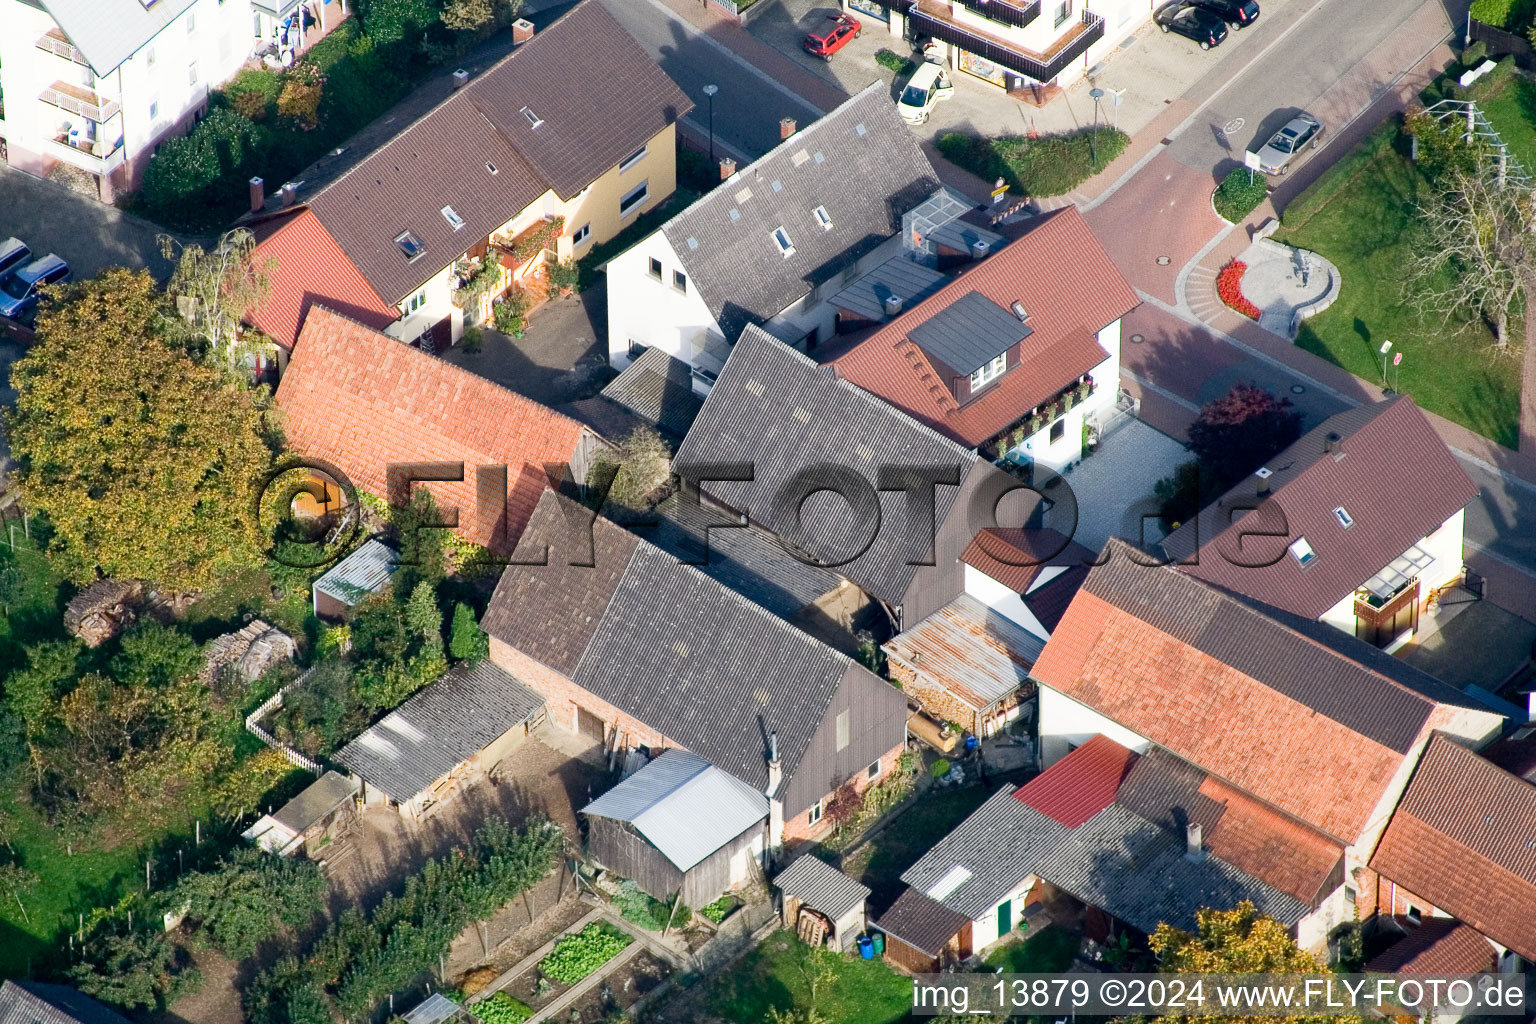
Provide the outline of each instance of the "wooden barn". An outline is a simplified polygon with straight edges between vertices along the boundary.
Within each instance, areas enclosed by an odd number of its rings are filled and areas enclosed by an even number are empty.
[[[696,754],[670,748],[582,810],[589,823],[588,846],[590,856],[605,868],[632,880],[655,899],[670,900],[680,891],[686,905],[701,908],[752,877],[752,862],[762,857],[769,806],[766,796]]]

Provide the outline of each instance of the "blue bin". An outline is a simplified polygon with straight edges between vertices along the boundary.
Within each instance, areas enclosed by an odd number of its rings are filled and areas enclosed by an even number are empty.
[[[859,952],[862,959],[868,960],[872,960],[874,956],[873,941],[868,935],[860,935],[857,941]]]
[[[979,739],[973,735],[966,735],[964,743],[965,749],[967,753],[974,752],[979,745]]]

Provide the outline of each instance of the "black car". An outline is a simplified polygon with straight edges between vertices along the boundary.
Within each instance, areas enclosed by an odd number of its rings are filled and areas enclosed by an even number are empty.
[[[1240,30],[1254,23],[1259,16],[1260,8],[1256,0],[1193,0],[1194,5],[1220,17],[1234,29]]]
[[[1196,41],[1202,50],[1207,50],[1221,43],[1228,35],[1227,25],[1223,18],[1196,6],[1194,0],[1181,0],[1157,10],[1155,20],[1163,32],[1174,32]]]

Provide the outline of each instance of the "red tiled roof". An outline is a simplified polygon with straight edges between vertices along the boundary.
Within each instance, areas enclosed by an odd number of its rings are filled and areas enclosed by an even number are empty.
[[[1100,733],[1068,754],[1041,774],[1014,792],[1015,799],[1067,827],[1075,829],[1112,803],[1136,756],[1133,752]]]
[[[970,268],[945,287],[834,360],[842,376],[968,447],[980,444],[1108,358],[1096,337],[1098,331],[1120,318],[1140,303],[1138,298],[1073,206],[1044,217],[1023,237]],[[1022,361],[964,406],[957,406],[944,373],[909,339],[907,333],[973,290],[1007,310],[1015,300],[1024,304],[1033,333],[1021,344]],[[1099,387],[1117,387],[1117,381],[1099,381]]]
[[[276,405],[286,413],[287,442],[297,451],[330,460],[363,490],[398,501],[405,496],[388,494],[387,466],[400,463],[463,462],[464,481],[426,483],[444,512],[457,507],[461,536],[500,553],[510,552],[547,484],[543,463],[562,463],[573,457],[584,429],[577,422],[469,372],[371,330],[321,306],[312,308],[276,395]],[[481,510],[476,467],[506,467],[506,514],[497,516],[494,500]]]
[[[1456,743],[1438,735],[1432,738],[1371,860],[1371,868],[1524,957],[1536,958],[1536,815],[1536,788]]]
[[[1393,918],[1405,933],[1404,937],[1366,963],[1363,971],[1398,974],[1473,974],[1493,970],[1497,964],[1495,951],[1486,938],[1474,929],[1452,918],[1426,917],[1416,924],[1403,915]]]
[[[1399,396],[1332,416],[1268,462],[1272,497],[1232,523],[1233,502],[1256,505],[1255,480],[1248,478],[1164,542],[1167,553],[1182,563],[1198,543],[1198,564],[1179,566],[1189,574],[1310,619],[1317,619],[1475,498],[1478,490],[1423,414],[1407,396]],[[1304,536],[1317,557],[1305,567],[1287,553],[1287,545]],[[1329,433],[1341,435],[1337,458],[1324,450]],[[1346,529],[1335,516],[1334,508],[1343,507],[1354,522]]]
[[[1327,891],[1344,855],[1343,846],[1313,829],[1278,812],[1248,794],[1208,776],[1198,792],[1226,806],[1218,822],[1206,837],[1206,846],[1212,854],[1255,877],[1313,906]]]
[[[270,259],[275,260],[267,299],[261,306],[247,314],[246,321],[291,351],[311,305],[321,304],[379,331],[400,317],[399,311],[379,297],[311,211],[301,207],[252,225],[258,265]]]
[[[1085,567],[1094,563],[1097,557],[1093,551],[1052,529],[986,528],[979,532],[962,554],[961,560],[1020,594],[1026,592],[1044,567],[1051,566]]]

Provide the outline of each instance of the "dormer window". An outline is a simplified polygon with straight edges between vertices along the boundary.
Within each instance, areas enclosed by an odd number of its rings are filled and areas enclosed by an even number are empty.
[[[451,205],[445,205],[440,211],[442,215],[455,232],[461,229],[466,225],[464,219],[455,211]]]
[[[788,258],[794,254],[795,249],[785,229],[781,226],[774,229],[772,233],[772,237],[779,250],[784,258]]]
[[[405,231],[395,237],[394,242],[408,261],[413,261],[421,257],[425,251],[425,245],[410,231]]]
[[[833,222],[827,209],[823,206],[817,206],[813,212],[818,222],[824,230],[831,230],[833,226]]]
[[[1317,556],[1305,537],[1299,537],[1288,546],[1289,552],[1296,560],[1300,566],[1305,567],[1315,560]]]
[[[521,112],[529,122],[531,127],[535,129],[543,123],[543,119],[539,117],[528,107],[524,106],[521,110]]]
[[[995,357],[970,375],[971,388],[973,392],[1000,376],[1006,368],[1006,352]]]

